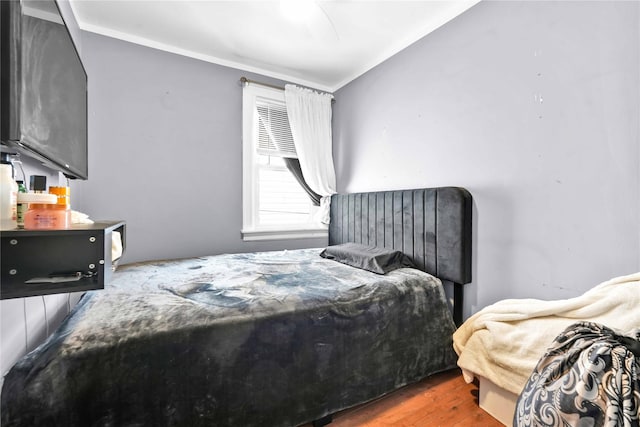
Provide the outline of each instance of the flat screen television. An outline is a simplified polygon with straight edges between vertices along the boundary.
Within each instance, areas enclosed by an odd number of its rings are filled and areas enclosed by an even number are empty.
[[[52,0],[0,0],[0,137],[3,151],[18,151],[41,161],[46,166],[62,172],[69,178],[88,179],[87,92],[87,75],[75,45],[56,2]]]

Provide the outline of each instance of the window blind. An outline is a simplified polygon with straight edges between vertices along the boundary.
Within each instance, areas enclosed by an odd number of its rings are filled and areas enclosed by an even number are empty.
[[[296,152],[285,105],[268,100],[262,99],[256,101],[256,106],[258,118],[258,139],[257,150],[259,154],[272,156],[298,158]]]

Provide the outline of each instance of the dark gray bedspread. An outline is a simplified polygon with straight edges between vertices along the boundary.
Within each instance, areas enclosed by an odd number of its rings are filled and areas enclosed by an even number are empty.
[[[452,348],[453,324],[440,281],[425,273],[406,267],[381,276],[319,257],[319,249],[214,256],[175,261],[139,263],[121,267],[105,290],[87,293],[62,325],[45,343],[19,361],[6,376],[2,392],[1,426],[14,426],[294,426],[374,398],[433,373],[455,367],[456,358]]]

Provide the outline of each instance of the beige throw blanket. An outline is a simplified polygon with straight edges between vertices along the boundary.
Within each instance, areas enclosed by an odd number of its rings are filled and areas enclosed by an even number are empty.
[[[459,354],[458,366],[462,369],[466,382],[471,382],[474,376],[480,376],[513,393],[519,395],[536,364],[557,335],[570,325],[581,320],[599,323],[626,335],[631,335],[640,328],[640,272],[632,275],[615,278],[598,285],[580,296],[571,299],[548,301],[533,299],[512,299],[500,301],[481,310],[468,319],[454,334],[454,349]]]

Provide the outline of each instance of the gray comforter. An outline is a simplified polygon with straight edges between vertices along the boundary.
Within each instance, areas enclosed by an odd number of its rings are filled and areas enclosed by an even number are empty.
[[[45,343],[19,361],[6,376],[2,392],[1,423],[2,427],[47,425],[70,426],[294,426],[374,398],[433,373],[455,367],[456,356],[452,349],[453,324],[440,281],[421,271],[404,267],[382,276],[321,258],[318,249],[226,255],[171,261],[139,263],[122,267],[104,290],[87,293],[57,331]]]

